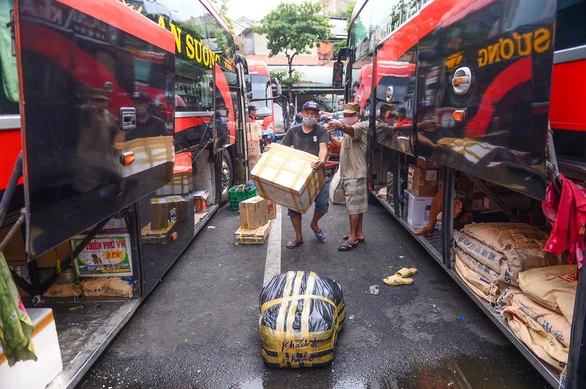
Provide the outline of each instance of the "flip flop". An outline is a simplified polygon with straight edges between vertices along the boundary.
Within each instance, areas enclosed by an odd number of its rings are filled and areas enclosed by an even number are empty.
[[[312,227],[312,229],[315,235],[316,239],[320,240],[318,241],[322,241],[326,238],[327,234],[326,234],[321,227],[319,231],[316,232]]]
[[[417,273],[417,269],[415,268],[408,268],[404,267],[395,273],[397,275],[403,278],[409,277]]]
[[[365,238],[362,239],[358,238],[357,237],[359,243],[360,242],[365,242]],[[342,239],[347,241],[349,237],[348,235],[347,235],[343,237],[344,238]]]
[[[338,248],[338,250],[341,251],[349,251],[357,247],[358,243],[352,243],[348,241],[346,241],[343,243]]]
[[[303,244],[303,241],[300,242],[293,240],[294,241],[290,241],[286,244],[286,248],[289,249],[293,249],[297,247],[302,244]]]
[[[409,278],[403,278],[401,277],[397,274],[394,275],[386,277],[383,281],[386,285],[393,286],[405,285],[409,285],[413,284],[413,279]]]

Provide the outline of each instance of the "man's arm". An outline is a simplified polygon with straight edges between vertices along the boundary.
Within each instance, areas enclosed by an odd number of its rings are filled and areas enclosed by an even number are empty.
[[[334,136],[332,131],[328,131],[329,137],[329,141],[334,145],[339,148],[341,147],[341,141],[338,137]]]

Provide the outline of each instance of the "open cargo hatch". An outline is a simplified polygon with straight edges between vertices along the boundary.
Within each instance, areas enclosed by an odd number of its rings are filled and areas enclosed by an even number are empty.
[[[556,13],[556,0],[522,0],[518,1],[489,0],[475,2],[458,12],[447,13],[436,8],[433,2],[421,10],[422,20],[437,18],[437,14],[445,14],[437,28],[429,32],[421,30],[418,60],[417,143],[417,154],[464,172],[490,181],[539,199],[544,199],[546,184],[546,147],[554,46],[554,28]]]
[[[27,212],[26,244],[29,255],[33,258],[124,208],[170,181],[173,173],[173,135],[175,44],[171,33],[119,2],[59,0],[48,0],[41,3],[33,1],[16,2],[16,43],[21,83],[22,140],[24,152],[25,201]]]

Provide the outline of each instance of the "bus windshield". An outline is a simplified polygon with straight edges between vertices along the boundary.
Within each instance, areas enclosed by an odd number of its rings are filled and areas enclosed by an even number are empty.
[[[272,92],[270,80],[267,75],[257,74],[250,75],[253,100],[256,99],[264,99],[272,97]],[[268,100],[264,101],[256,101],[253,103],[257,108],[257,115],[260,117],[264,117],[272,114],[272,101]]]

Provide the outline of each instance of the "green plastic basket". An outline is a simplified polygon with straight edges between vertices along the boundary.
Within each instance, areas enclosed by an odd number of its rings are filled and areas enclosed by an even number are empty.
[[[239,210],[239,203],[242,201],[256,196],[257,192],[256,187],[254,187],[248,190],[245,190],[245,184],[241,184],[230,188],[229,192],[230,210]]]

